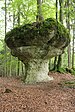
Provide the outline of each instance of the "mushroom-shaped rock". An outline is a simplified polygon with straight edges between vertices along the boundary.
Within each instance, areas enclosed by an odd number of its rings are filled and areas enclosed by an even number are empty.
[[[6,34],[5,41],[7,45],[11,50],[12,55],[19,58],[24,64],[25,62],[26,69],[26,73],[25,82],[28,83],[32,83],[51,80],[54,78],[48,76],[48,63],[49,58],[51,58],[55,56],[59,55],[63,53],[65,47],[69,44],[70,40],[69,38],[69,34],[67,30],[62,24],[58,22],[54,19],[50,18],[47,19],[41,22],[35,22],[31,24],[26,24],[22,26],[12,29],[11,31]]]

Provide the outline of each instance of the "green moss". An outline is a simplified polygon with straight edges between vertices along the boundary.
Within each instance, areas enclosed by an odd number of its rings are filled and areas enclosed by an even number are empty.
[[[41,28],[42,32],[45,28],[45,30],[54,29],[52,30],[57,29],[56,32],[57,30],[57,35],[61,36],[64,37],[62,36],[68,37],[69,33],[67,29],[60,23],[54,19],[52,18],[50,18],[46,19],[43,23],[43,24]]]
[[[64,87],[66,87],[70,88],[75,89],[75,80],[70,80],[72,81],[66,81],[63,83]]]
[[[37,23],[37,22],[30,24],[26,24],[22,26],[12,29],[11,31],[6,34],[5,41],[7,43],[8,47],[12,48],[13,47],[20,47],[20,45],[23,46],[30,45],[34,45],[32,44],[36,45],[40,45],[45,42],[46,42],[46,39],[50,37],[49,36],[50,32],[54,30],[55,32],[55,37],[50,40],[50,44],[54,42],[55,41],[59,42],[61,38],[62,43],[63,42],[66,41],[69,36],[69,34],[67,30],[62,24],[58,22],[54,19],[53,18],[49,18],[47,19],[42,22]],[[69,42],[69,38],[66,45],[66,47]],[[16,45],[16,41],[18,43],[17,46]],[[60,46],[56,46],[54,47],[58,47]]]

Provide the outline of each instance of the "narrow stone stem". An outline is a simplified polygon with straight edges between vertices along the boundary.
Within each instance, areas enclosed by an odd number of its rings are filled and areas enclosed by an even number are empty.
[[[53,77],[49,77],[48,75],[49,69],[48,71],[49,61],[48,60],[44,60],[40,59],[39,60],[35,59],[30,61],[26,64],[26,76],[28,77],[25,77],[25,83],[31,83],[42,82],[46,82],[50,80],[53,80]]]

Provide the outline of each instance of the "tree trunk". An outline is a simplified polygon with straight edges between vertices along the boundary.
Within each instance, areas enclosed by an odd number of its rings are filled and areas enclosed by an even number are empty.
[[[6,43],[4,43],[5,50],[5,54],[4,58],[5,62],[5,76],[7,76],[7,50]],[[6,0],[5,1],[5,35],[6,35],[7,23],[7,9]]]
[[[42,4],[42,0],[37,0],[37,12],[36,21],[38,22],[43,20],[42,11],[42,7],[41,9]]]
[[[23,76],[24,74],[24,69],[22,61],[21,63],[21,70]]]
[[[12,61],[11,63],[12,57],[10,53],[9,59],[10,57],[9,69],[9,74],[11,77],[12,73]]]
[[[55,57],[54,62],[54,66],[53,70],[56,70],[57,66],[57,57]]]
[[[17,16],[18,14],[17,22],[19,27],[20,25],[20,4],[18,7],[18,13]],[[20,74],[20,62],[18,58],[18,62],[17,65],[18,63],[17,72],[18,77]]]
[[[73,45],[72,52],[72,69],[74,69],[74,60],[75,62],[74,57],[74,44],[75,40],[74,42],[75,38],[75,26],[73,26],[73,43],[72,47]],[[75,19],[74,22],[73,24],[75,24]]]
[[[20,62],[18,58],[17,63],[17,76],[21,75],[20,74]]]
[[[62,59],[60,58],[62,58],[60,54],[58,57],[57,69],[58,72],[60,72],[61,62]]]
[[[58,20],[58,0],[56,0],[56,20]]]
[[[49,68],[48,66],[50,72],[51,68],[51,59],[49,59]]]
[[[60,8],[60,13],[59,20],[63,25],[63,10],[62,12],[63,8],[63,0],[59,0]],[[57,67],[57,71],[60,72],[61,65],[62,61],[62,55],[59,55],[58,58]]]
[[[67,27],[69,30],[69,34],[68,37],[70,34],[70,18],[69,9],[70,11],[69,6],[69,0],[67,0],[67,7],[68,11],[67,18]],[[71,68],[71,47],[69,43],[68,48],[68,68]]]
[[[58,22],[58,0],[56,0],[56,19]],[[54,71],[57,67],[56,62],[57,64],[57,55],[54,59],[54,65],[53,69]]]
[[[9,72],[8,73],[10,77],[12,74],[12,56],[10,52],[9,56],[9,60],[10,58],[9,63],[9,69],[8,67]],[[9,21],[12,22],[11,20],[12,16],[11,17],[11,12],[9,10],[8,14],[9,12]],[[8,5],[9,8],[9,4],[10,5],[12,1],[9,0]]]

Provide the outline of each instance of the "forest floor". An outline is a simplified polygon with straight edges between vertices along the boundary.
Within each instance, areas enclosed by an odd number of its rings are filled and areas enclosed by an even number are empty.
[[[75,76],[68,74],[62,74],[58,73],[50,72],[49,75],[54,77],[54,79],[53,81],[40,83],[29,85],[23,83],[20,79],[11,77],[7,78],[8,77],[0,77],[0,112],[75,112]]]

